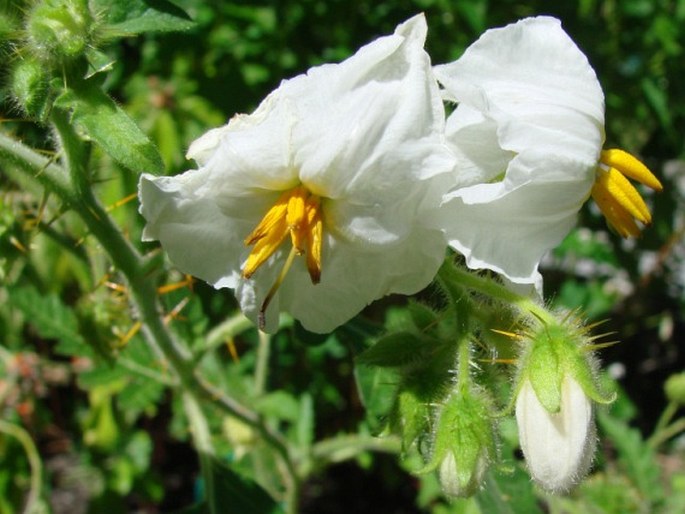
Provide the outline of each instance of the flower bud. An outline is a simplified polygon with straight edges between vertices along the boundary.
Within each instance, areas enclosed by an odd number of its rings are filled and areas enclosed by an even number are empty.
[[[433,451],[431,460],[423,471],[429,471],[437,468],[440,482],[445,494],[456,497],[466,497],[475,493],[482,483],[489,464],[495,453],[495,443],[492,416],[491,402],[484,392],[475,389],[465,390],[457,386],[440,411],[435,430]]]
[[[665,394],[669,401],[677,403],[681,405],[685,405],[685,372],[671,375],[666,381],[664,385]]]
[[[592,403],[578,383],[573,378],[566,376],[561,383],[561,395],[559,411],[555,413],[549,412],[540,402],[529,380],[525,381],[519,392],[516,402],[516,416],[519,432],[520,443],[531,475],[536,482],[550,492],[563,492],[568,490],[582,479],[590,467],[596,443]]]
[[[37,59],[30,57],[16,61],[11,71],[11,75],[10,82],[12,95],[16,103],[28,116],[41,119],[48,111],[49,88],[49,77],[43,65]]]
[[[29,41],[36,54],[44,58],[50,58],[54,56],[70,59],[77,57],[83,54],[87,48],[91,38],[92,27],[94,19],[89,9],[87,0],[43,0],[35,5],[27,17],[26,28]]]
[[[601,394],[596,384],[596,364],[591,355],[591,338],[588,334],[589,329],[567,316],[560,320],[538,320],[523,337],[525,348],[518,362],[519,370],[516,404],[516,415],[521,446],[531,475],[540,486],[552,492],[565,492],[578,483],[588,471],[593,457],[596,442],[593,412],[593,401],[604,403],[612,402],[612,396]]]

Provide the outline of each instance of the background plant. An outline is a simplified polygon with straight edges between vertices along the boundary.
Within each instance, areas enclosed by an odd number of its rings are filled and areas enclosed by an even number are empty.
[[[360,1],[145,2],[141,0],[27,2],[7,0],[0,3],[0,53],[3,59],[0,140],[0,351],[2,374],[0,385],[0,511],[172,511],[208,499],[188,511],[200,512],[233,502],[236,512],[269,512],[299,503],[302,512],[536,512],[541,501],[553,512],[679,512],[685,505],[681,374],[685,275],[683,151],[684,115],[682,69],[684,2],[626,0],[565,2],[552,7],[547,2],[418,0]],[[174,173],[190,166],[182,157],[191,140],[238,112],[249,112],[279,81],[320,63],[339,60],[418,11],[425,11],[430,26],[427,48],[435,63],[451,61],[485,29],[538,13],[556,15],[589,58],[607,94],[607,142],[640,154],[665,184],[665,192],[652,199],[655,223],[638,242],[625,242],[607,230],[601,217],[590,207],[583,213],[581,224],[545,262],[546,292],[556,306],[580,310],[589,322],[609,319],[600,329],[621,343],[600,353],[621,394],[615,405],[600,414],[601,456],[591,477],[570,497],[547,497],[535,492],[517,457],[514,427],[502,422],[500,448],[509,468],[494,471],[487,489],[472,499],[446,502],[432,473],[413,478],[398,466],[399,440],[373,437],[388,411],[393,370],[356,363],[355,357],[381,335],[440,307],[435,290],[427,290],[417,303],[394,297],[370,307],[362,316],[328,336],[311,335],[287,318],[273,338],[261,335],[238,313],[232,294],[216,291],[176,272],[154,246],[140,244],[141,223],[134,196],[139,171]]]

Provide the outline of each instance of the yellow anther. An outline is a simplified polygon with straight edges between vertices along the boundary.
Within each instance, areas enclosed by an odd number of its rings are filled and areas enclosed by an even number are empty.
[[[286,218],[287,226],[291,236],[291,240],[297,254],[301,255],[305,252],[306,240],[308,237],[308,228],[306,208],[306,201],[309,194],[305,188],[300,186],[292,190],[288,203]]]
[[[292,249],[278,277],[266,296],[261,307],[259,317],[260,328],[263,328],[265,310],[286,276],[295,255],[305,255],[306,265],[311,281],[315,284],[320,281],[323,232],[323,222],[320,199],[311,193],[303,186],[298,186],[281,194],[254,230],[244,241],[247,246],[254,245],[243,268],[242,275],[249,279],[254,273],[280,246],[289,233],[292,244]]]
[[[640,161],[629,153],[619,149],[603,150],[599,161],[607,166],[617,169],[624,175],[645,185],[656,191],[662,191],[663,187],[661,183],[647,167]]]
[[[595,187],[606,190],[609,196],[632,216],[641,222],[647,224],[651,223],[651,214],[643,199],[633,185],[615,168],[610,168],[606,170],[599,168],[597,172]]]
[[[626,176],[658,191],[662,191],[662,185],[646,166],[633,156],[622,150],[616,149],[602,151],[596,174],[596,178],[591,193],[601,211],[611,226],[623,237],[636,237],[640,235],[640,229],[636,220],[646,225],[651,224],[652,218],[649,209],[638,191],[629,181]]]
[[[323,222],[320,207],[320,201],[317,197],[311,196],[307,201],[306,209],[307,213],[307,222],[309,229],[309,236],[306,241],[306,264],[311,279],[314,284],[320,282],[321,270],[321,259],[323,235]]]

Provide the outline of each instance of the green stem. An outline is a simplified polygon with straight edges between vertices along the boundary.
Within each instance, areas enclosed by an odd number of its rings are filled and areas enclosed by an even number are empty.
[[[23,512],[27,514],[32,514],[39,511],[38,506],[42,492],[42,466],[39,454],[29,434],[22,427],[12,424],[0,419],[0,431],[17,439],[23,447],[28,459],[30,468],[30,489]]]
[[[287,488],[297,487],[298,480],[295,466],[286,442],[281,434],[267,426],[257,414],[223,392],[210,385],[195,368],[195,364],[189,351],[173,337],[164,322],[154,283],[148,273],[148,263],[127,240],[103,207],[99,204],[90,187],[86,187],[87,177],[81,159],[88,153],[79,147],[83,144],[78,138],[71,126],[58,116],[55,125],[65,153],[65,162],[78,168],[68,174],[59,166],[22,144],[0,133],[0,156],[12,161],[19,169],[33,177],[68,204],[82,219],[91,233],[106,251],[115,267],[126,277],[134,306],[143,323],[142,332],[149,344],[167,360],[171,372],[179,378],[181,388],[200,399],[216,406],[226,414],[236,417],[256,430],[283,460],[287,471],[285,478]],[[75,178],[76,184],[72,185],[68,175]]]
[[[254,386],[255,396],[261,396],[266,390],[266,384],[269,358],[270,358],[271,339],[270,335],[260,330],[258,333],[258,343],[257,354],[254,377]]]
[[[228,318],[211,330],[206,336],[204,345],[201,351],[208,351],[213,349],[225,342],[255,326],[254,323],[241,312],[238,313]]]
[[[530,314],[546,323],[552,324],[556,323],[554,317],[543,307],[527,296],[521,295],[512,291],[490,277],[473,272],[457,266],[450,262],[442,266],[439,272],[443,280],[451,281],[456,284],[506,304],[514,305],[519,310]]]
[[[204,482],[205,490],[205,495],[210,513],[215,514],[220,513],[219,507],[216,503],[216,496],[214,480],[213,466],[212,462],[215,454],[211,439],[211,433],[205,416],[200,406],[193,395],[186,392],[183,396],[184,409],[187,416],[195,447],[199,455],[200,467]]]
[[[470,390],[470,360],[471,354],[470,341],[467,337],[463,337],[458,343],[459,344],[458,353],[458,363],[457,386],[460,391],[464,394],[468,394]]]
[[[662,428],[658,431],[655,431],[652,436],[648,439],[647,443],[651,448],[656,449],[663,443],[669,439],[682,432],[685,431],[685,418],[680,418],[671,424]]]
[[[387,453],[394,454],[399,454],[401,450],[401,442],[399,437],[391,436],[382,438],[361,434],[349,434],[321,441],[315,444],[312,448],[311,454],[314,460],[324,464],[337,463],[354,458],[363,452],[368,451]]]
[[[656,436],[655,435],[666,427],[676,413],[679,408],[678,402],[671,401],[667,405],[660,417],[653,431],[652,437]]]
[[[75,201],[68,175],[65,169],[54,163],[54,159],[49,159],[20,142],[0,132],[0,157],[15,165],[22,171],[42,185],[47,190],[54,192],[69,205]]]

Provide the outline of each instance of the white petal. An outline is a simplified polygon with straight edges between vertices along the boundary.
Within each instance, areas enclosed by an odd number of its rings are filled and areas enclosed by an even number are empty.
[[[242,265],[248,252],[243,243],[243,238],[253,230],[258,219],[275,199],[273,195],[266,194],[247,197],[221,197],[221,203],[227,204],[232,200],[233,213],[241,214],[228,216],[220,209],[216,194],[222,191],[207,168],[198,170],[192,170],[174,177],[156,177],[146,174],[142,175],[139,183],[140,211],[147,221],[143,234],[143,240],[159,240],[175,265],[184,272],[194,275],[217,287],[236,287]]]
[[[233,117],[226,126],[211,130],[192,144],[187,155],[217,174],[223,175],[226,183],[221,185],[225,189],[229,188],[234,191],[247,191],[254,189],[284,190],[296,186],[299,182],[298,174],[293,165],[293,152],[291,135],[296,119],[288,99],[283,97],[280,90],[275,90],[260,105],[255,112],[249,115],[240,114]]]
[[[434,68],[436,75],[445,88],[445,95],[460,104],[448,121],[448,141],[464,174],[453,193],[445,197],[445,227],[451,245],[466,256],[469,267],[494,269],[516,283],[532,283],[539,279],[536,267],[546,251],[560,242],[575,222],[575,215],[588,196],[603,141],[604,106],[603,94],[594,72],[585,57],[561,28],[557,19],[540,17],[523,20],[507,27],[488,31],[455,62]],[[502,182],[484,183],[503,173]],[[482,182],[472,187],[462,187],[478,181]]]
[[[512,281],[518,283],[534,283],[539,277],[537,272],[538,264],[546,252],[560,242],[576,222],[577,213],[587,196],[585,181],[574,181],[566,178],[567,170],[577,168],[576,162],[549,161],[535,152],[529,152],[526,156],[518,155],[510,165],[510,169],[521,169],[520,174],[525,176],[526,170],[540,162],[553,163],[553,168],[545,175],[544,180],[531,178],[518,184],[505,178],[503,182],[477,185],[459,190],[447,196],[441,213],[446,219],[447,232],[449,243],[466,257],[468,266],[475,269],[488,268],[503,274]]]
[[[582,478],[589,468],[594,450],[595,440],[592,404],[578,383],[573,378],[565,377],[562,384],[560,413],[551,414],[541,405],[529,381],[523,384],[516,401],[516,413],[520,442],[530,472],[535,481],[548,490],[554,492],[563,492],[568,490]]]
[[[328,237],[324,244],[321,282],[313,286],[306,271],[303,259],[297,258],[267,311],[266,324],[267,331],[275,329],[278,311],[287,311],[301,322],[306,329],[320,333],[329,332],[351,318],[373,301],[391,293],[413,294],[425,287],[434,277],[444,257],[445,243],[441,231],[424,229],[414,231],[413,238],[394,246],[388,246],[377,251],[365,251],[356,244]],[[266,294],[279,271],[278,261],[274,261],[256,273],[251,280],[240,280],[236,294],[246,315],[252,319],[257,319],[258,311]]]
[[[591,165],[596,164],[603,139],[604,111],[603,93],[593,70],[584,55],[562,29],[558,20],[547,17],[525,19],[501,29],[489,30],[454,63],[435,67],[435,73],[451,98],[460,103],[465,103],[479,110],[498,123],[502,148],[521,153],[532,147],[545,146],[551,154],[565,155]]]
[[[362,48],[352,57],[337,65],[327,65],[311,69],[308,73],[283,84],[283,91],[292,101],[293,108],[301,118],[293,133],[296,166],[303,184],[315,193],[342,203],[333,207],[336,229],[363,240],[367,231],[383,241],[392,241],[402,237],[415,213],[411,203],[420,199],[424,186],[420,180],[450,171],[453,162],[443,142],[444,111],[436,82],[433,78],[429,57],[423,49],[426,28],[424,16],[417,16],[400,26],[393,35],[381,38]],[[398,202],[404,202],[405,209],[398,208]],[[348,206],[358,215],[351,217]]]

